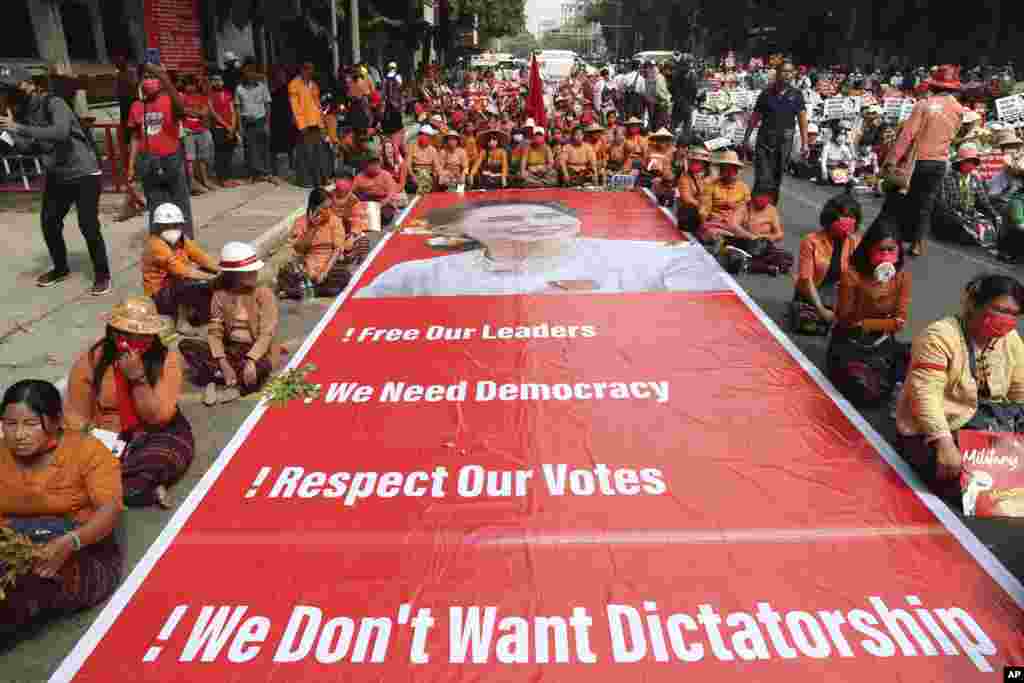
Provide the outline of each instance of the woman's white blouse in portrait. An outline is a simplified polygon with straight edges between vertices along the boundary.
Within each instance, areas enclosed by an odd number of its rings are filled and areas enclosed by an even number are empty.
[[[356,294],[357,298],[481,295],[638,292],[655,291],[716,291],[728,288],[717,262],[699,245],[668,246],[659,242],[602,239],[579,237],[580,223],[574,216],[544,204],[510,203],[468,209],[457,228],[462,234],[481,243],[485,248],[440,257],[404,262],[389,268]]]

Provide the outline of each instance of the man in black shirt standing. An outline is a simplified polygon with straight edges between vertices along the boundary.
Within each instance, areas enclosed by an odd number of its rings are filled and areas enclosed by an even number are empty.
[[[749,139],[754,129],[760,126],[753,155],[755,170],[755,186],[765,188],[772,193],[775,206],[780,201],[782,176],[794,147],[793,138],[797,121],[800,129],[801,152],[805,157],[809,152],[807,129],[808,121],[805,102],[802,92],[794,87],[795,68],[792,63],[786,62],[778,66],[774,83],[759,95],[744,138],[744,148],[749,150]]]

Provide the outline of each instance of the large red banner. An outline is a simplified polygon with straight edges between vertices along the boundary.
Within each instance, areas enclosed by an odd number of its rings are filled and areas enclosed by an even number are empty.
[[[428,244],[434,235],[392,234],[358,278],[352,295],[336,302],[294,363],[315,363],[320,398],[282,408],[258,408],[53,680],[105,681],[671,681],[988,680],[1006,664],[1023,664],[1021,587],[896,458],[738,289],[694,246],[668,246],[675,229],[641,194],[530,193],[530,203],[506,204],[515,194],[489,194],[487,204],[442,210],[456,198],[431,195],[409,217],[479,240],[452,252]],[[474,291],[464,283],[476,271],[485,282],[508,276],[503,293]],[[541,233],[553,243],[540,250],[527,237]],[[620,246],[622,262],[606,260],[603,249]],[[501,255],[519,249],[516,269]]]

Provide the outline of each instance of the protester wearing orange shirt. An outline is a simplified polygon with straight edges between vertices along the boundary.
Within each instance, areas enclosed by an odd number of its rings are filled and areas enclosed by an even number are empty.
[[[507,186],[509,169],[508,156],[501,144],[508,144],[508,135],[499,129],[492,129],[482,132],[478,137],[483,150],[472,169],[470,175],[470,182],[477,180],[479,189],[501,189]]]
[[[819,218],[821,230],[807,235],[801,242],[799,255],[798,274],[791,311],[791,321],[796,332],[806,334],[826,334],[835,320],[834,306],[836,286],[844,274],[849,270],[850,258],[859,242],[857,233],[862,217],[861,206],[853,196],[844,192],[833,197],[824,205]]]
[[[563,148],[559,163],[563,181],[566,186],[575,186],[597,182],[598,174],[596,153],[592,147],[584,142],[584,126],[577,126],[573,131],[571,143]]]
[[[43,617],[50,618],[97,605],[111,595],[120,583],[123,558],[113,534],[124,506],[119,461],[99,439],[83,433],[64,430],[60,391],[50,383],[38,380],[23,380],[8,387],[0,403],[3,437],[0,447],[0,526],[42,541],[42,557],[17,575],[14,585],[6,588],[6,597],[0,601],[0,642]]]
[[[300,137],[295,149],[296,181],[299,186],[310,188],[324,185],[328,174],[325,162],[326,158],[323,149],[323,123],[320,102],[320,88],[313,79],[314,73],[313,63],[303,64],[301,73],[290,82],[288,90],[293,118]]]
[[[353,185],[353,191],[360,200],[366,202],[370,201],[379,203],[381,207],[381,224],[389,224],[394,218],[398,211],[402,190],[392,175],[383,170],[379,157],[373,157],[368,160],[363,171],[355,179]]]
[[[156,207],[153,218],[153,234],[148,238],[141,263],[144,292],[152,298],[160,314],[171,317],[179,324],[202,325],[209,321],[209,310],[212,293],[209,283],[219,272],[217,262],[203,251],[194,241],[185,237],[182,229],[184,221],[183,213],[175,205],[168,203]],[[188,328],[179,327],[179,332],[188,333]]]
[[[908,345],[896,342],[894,335],[905,327],[908,318],[911,295],[911,273],[904,269],[904,249],[900,241],[900,225],[883,213],[869,228],[850,258],[850,267],[840,278],[834,325],[827,357],[827,373],[840,392],[857,405],[872,405],[888,396],[905,377],[909,353]]]
[[[309,195],[306,216],[297,220],[293,229],[294,249],[301,262],[303,273],[313,285],[317,297],[333,297],[340,293],[349,283],[351,276],[346,266],[345,253],[353,248],[359,235],[347,233],[345,222],[334,211],[333,198],[324,189],[316,188]]]
[[[121,459],[124,499],[128,505],[148,505],[156,503],[164,507],[170,507],[168,487],[181,478],[193,460],[194,440],[190,425],[178,407],[183,381],[181,359],[177,352],[167,348],[160,336],[168,327],[150,299],[132,297],[114,307],[104,338],[89,348],[75,363],[69,376],[64,418],[67,427],[73,430],[100,429],[118,436],[126,443]]]
[[[725,237],[739,235],[741,231],[741,218],[744,210],[751,197],[750,187],[737,176],[744,165],[735,151],[726,151],[712,161],[719,167],[719,177],[713,181],[705,183],[702,190],[700,211],[702,222],[698,237],[705,244],[713,243]]]
[[[450,191],[454,191],[460,186],[464,187],[469,170],[468,160],[465,150],[460,146],[461,136],[454,131],[450,131],[445,136],[446,147],[439,151],[438,160],[439,171],[438,178],[438,183],[441,188]]]

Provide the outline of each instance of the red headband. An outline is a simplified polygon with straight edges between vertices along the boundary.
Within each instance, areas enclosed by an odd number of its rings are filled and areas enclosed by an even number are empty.
[[[226,268],[233,269],[248,266],[261,260],[257,254],[250,257],[239,261],[221,261],[220,266],[222,268]]]

